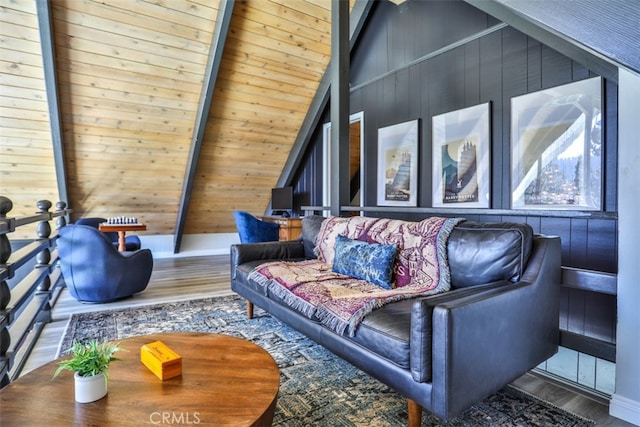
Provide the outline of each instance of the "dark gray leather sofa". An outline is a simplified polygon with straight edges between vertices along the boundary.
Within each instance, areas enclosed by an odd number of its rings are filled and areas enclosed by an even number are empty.
[[[450,236],[447,249],[451,271],[452,290],[441,294],[396,302],[384,306],[367,315],[352,337],[338,334],[287,306],[283,301],[249,280],[247,275],[258,265],[269,260],[300,260],[315,257],[312,249],[323,217],[312,216],[303,219],[303,234],[299,240],[293,241],[232,245],[231,250],[231,289],[246,299],[249,317],[255,304],[364,371],[396,390],[409,400],[409,426],[419,426],[423,407],[446,421],[503,387],[556,353],[558,346],[559,326],[560,238],[534,235],[529,225],[512,223],[480,223],[465,221],[457,225]]]

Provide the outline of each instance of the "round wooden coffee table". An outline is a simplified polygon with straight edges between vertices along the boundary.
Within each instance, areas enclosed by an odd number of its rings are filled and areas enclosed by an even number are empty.
[[[76,403],[74,399],[73,372],[65,371],[53,380],[52,376],[57,366],[57,360],[31,371],[0,390],[0,416],[3,425],[93,425],[100,426],[181,425],[188,424],[212,426],[271,426],[280,382],[279,371],[274,359],[262,348],[248,341],[226,335],[202,333],[167,333],[134,337],[121,341],[121,347],[129,351],[115,354],[123,360],[111,363],[107,396],[95,402],[84,404]],[[182,357],[182,375],[162,381],[140,362],[140,346],[158,340],[162,341]]]

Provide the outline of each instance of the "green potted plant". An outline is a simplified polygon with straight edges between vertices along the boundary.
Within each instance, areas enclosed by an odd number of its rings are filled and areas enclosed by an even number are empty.
[[[75,340],[71,349],[72,357],[59,362],[58,367],[53,376],[54,379],[64,370],[74,371],[75,398],[77,402],[82,403],[92,402],[100,399],[107,394],[108,376],[108,367],[111,362],[121,360],[114,356],[115,353],[125,349],[120,348],[119,343],[99,342],[95,340],[84,343]]]

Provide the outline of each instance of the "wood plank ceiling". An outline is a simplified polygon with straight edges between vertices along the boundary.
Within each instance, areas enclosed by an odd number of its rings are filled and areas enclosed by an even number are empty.
[[[70,206],[75,210],[73,217],[133,215],[148,224],[149,234],[174,234],[196,116],[219,7],[218,0],[52,0],[51,5],[56,68],[58,75],[63,144]],[[269,203],[270,188],[276,185],[330,58],[331,4],[328,0],[242,0],[235,3],[207,123],[186,220],[184,233],[235,232],[232,210],[239,209],[261,214]],[[0,106],[0,193],[14,200],[14,208],[9,217],[33,213],[36,199],[58,200],[49,126],[36,5],[33,0],[0,0],[1,87]]]

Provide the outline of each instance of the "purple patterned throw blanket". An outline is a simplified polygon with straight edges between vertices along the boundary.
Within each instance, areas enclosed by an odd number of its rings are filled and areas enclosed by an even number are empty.
[[[278,261],[261,264],[249,274],[249,279],[267,288],[269,292],[281,298],[293,308],[309,318],[315,317],[323,324],[341,334],[347,331],[352,337],[363,318],[373,310],[394,301],[439,293],[450,290],[450,276],[446,250],[448,238],[453,228],[461,219],[432,217],[418,222],[362,217],[347,218],[331,217],[323,222],[318,237],[316,250],[319,259],[299,262]],[[338,234],[361,241],[385,244],[397,244],[398,252],[394,267],[396,288],[388,290],[367,281],[332,272],[335,242]]]

